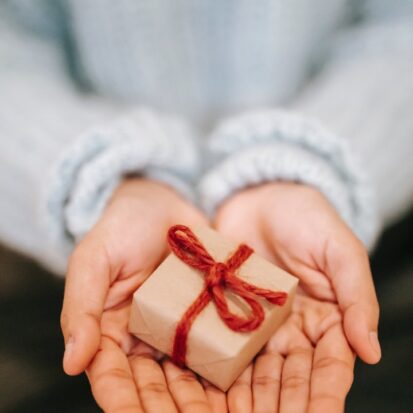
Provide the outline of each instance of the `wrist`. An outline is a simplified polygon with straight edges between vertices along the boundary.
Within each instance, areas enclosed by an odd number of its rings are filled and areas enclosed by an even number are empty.
[[[190,207],[193,208],[191,203],[186,200],[181,194],[172,187],[165,183],[142,177],[127,177],[118,185],[106,207],[104,214],[105,216],[112,215],[116,215],[121,211],[125,214],[131,214],[132,211],[138,217],[143,214],[146,214],[149,210],[160,215],[170,215],[171,210],[186,210]]]
[[[257,225],[266,225],[275,216],[289,216],[305,209],[307,212],[313,210],[317,212],[323,209],[326,213],[333,214],[336,219],[339,216],[333,206],[320,191],[310,185],[289,181],[273,181],[246,188],[235,193],[220,205],[217,210],[216,221],[219,222],[223,216],[227,216],[235,211],[242,212],[255,220]]]
[[[305,196],[319,197],[323,195],[315,188],[309,185],[302,183],[291,181],[275,180],[277,181],[266,182],[259,185],[253,186],[239,192],[242,193],[248,194],[251,196],[257,197],[263,200],[269,196],[274,197],[285,196],[283,195],[288,194],[296,193]]]
[[[165,183],[141,177],[127,177],[121,182],[115,190],[108,205],[112,204],[111,203],[126,199],[137,198],[142,199],[143,196],[147,197],[155,193],[161,192],[168,196],[175,197],[179,197],[179,193],[172,188],[172,187]]]
[[[267,182],[257,185],[248,187],[236,192],[222,204],[219,209],[230,203],[246,203],[260,207],[266,207],[268,199],[284,199],[285,197],[298,199],[307,199],[309,200],[322,199],[326,201],[326,199],[321,192],[312,186],[291,181],[280,181]]]

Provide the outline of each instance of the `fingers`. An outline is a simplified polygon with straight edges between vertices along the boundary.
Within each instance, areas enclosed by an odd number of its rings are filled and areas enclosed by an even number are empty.
[[[97,354],[87,370],[88,377],[95,400],[105,413],[144,413],[140,403],[130,367],[127,358],[118,345],[108,338],[103,337],[100,350]]]
[[[340,413],[344,411],[345,399],[350,389],[353,379],[354,362],[355,358],[348,344],[340,323],[338,323],[329,329],[317,344],[314,355],[313,366],[311,377],[311,387],[309,411],[311,413],[327,412],[332,413]]]
[[[106,253],[95,239],[91,237],[80,243],[70,259],[65,289],[65,294],[61,318],[61,325],[65,341],[65,351],[63,366],[66,373],[72,375],[81,373],[87,366],[97,351],[100,341],[100,320],[106,295],[109,287],[109,265]]]
[[[280,408],[280,413],[287,413],[292,412],[297,413],[306,412],[307,410],[310,391],[310,382],[312,362],[313,352],[311,345],[303,347],[293,347],[289,352],[284,362],[281,381]]]
[[[157,413],[161,412],[166,413],[178,413],[177,409],[170,393],[169,392],[164,374],[162,369],[158,362],[150,355],[145,354],[131,356],[129,359],[139,396],[144,409],[146,413]]]
[[[377,363],[381,357],[381,350],[377,335],[379,314],[379,307],[371,272],[367,252],[360,242],[350,233],[342,236],[340,240],[330,241],[326,248],[326,270],[331,279],[337,295],[339,305],[344,315],[344,331],[351,345],[362,360],[372,364]]]
[[[211,413],[211,409],[205,392],[201,384],[197,379],[194,373],[186,369],[184,370],[176,366],[171,361],[166,360],[163,365],[168,387],[180,413]]]
[[[252,365],[249,365],[246,369],[237,379],[234,383],[229,390],[227,395],[228,401],[228,409],[230,413],[252,413],[252,390],[251,386],[252,380]]]
[[[254,365],[252,377],[253,407],[253,413],[274,413],[278,412],[280,385],[281,373],[283,365],[283,357],[277,353],[263,353],[256,358]]]
[[[204,379],[201,379],[201,383],[205,391],[207,398],[209,402],[212,413],[227,413],[228,409],[227,408],[226,394],[222,391]]]

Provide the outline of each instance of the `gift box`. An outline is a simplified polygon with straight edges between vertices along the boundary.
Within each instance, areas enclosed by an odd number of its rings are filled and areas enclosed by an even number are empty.
[[[163,261],[134,294],[129,325],[130,332],[146,343],[168,355],[179,365],[185,365],[225,392],[280,326],[289,314],[298,282],[296,278],[256,254],[247,245],[241,245],[224,238],[217,232],[207,227],[189,228],[177,225],[169,230],[168,240],[173,252]]]

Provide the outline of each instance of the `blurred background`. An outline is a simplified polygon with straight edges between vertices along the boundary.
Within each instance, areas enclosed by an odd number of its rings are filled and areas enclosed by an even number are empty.
[[[87,381],[84,376],[74,378],[66,377],[61,368],[61,358],[63,351],[63,343],[59,327],[59,315],[64,286],[63,281],[49,274],[32,262],[4,248],[0,248],[0,413],[83,412],[93,413],[99,411],[92,399]],[[380,332],[383,351],[383,358],[380,364],[373,367],[358,363],[353,387],[348,400],[346,412],[355,413],[369,412],[382,413],[411,413],[413,409],[413,260],[413,211],[405,219],[387,230],[384,234],[372,258],[372,265],[382,310]]]

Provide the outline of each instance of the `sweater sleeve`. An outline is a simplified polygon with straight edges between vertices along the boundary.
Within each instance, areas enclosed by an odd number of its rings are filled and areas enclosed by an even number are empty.
[[[408,9],[409,2],[383,2],[365,2],[361,22],[339,34],[335,40],[327,61],[319,73],[302,93],[282,110],[268,108],[248,112],[223,121],[213,132],[208,144],[214,160],[200,182],[200,192],[203,206],[210,212],[233,192],[246,186],[272,180],[291,180],[315,186],[328,198],[353,230],[368,248],[372,248],[381,228],[398,217],[411,206],[413,199],[413,174],[412,151],[413,118],[411,109],[413,101],[413,10]]]
[[[0,240],[12,247],[31,256],[56,272],[64,272],[67,257],[75,242],[85,234],[97,220],[114,188],[126,174],[141,174],[166,182],[188,197],[192,197],[190,181],[196,174],[198,159],[193,130],[184,120],[143,107],[128,107],[108,102],[102,98],[78,91],[67,75],[64,55],[59,40],[26,32],[4,16],[0,9]]]

